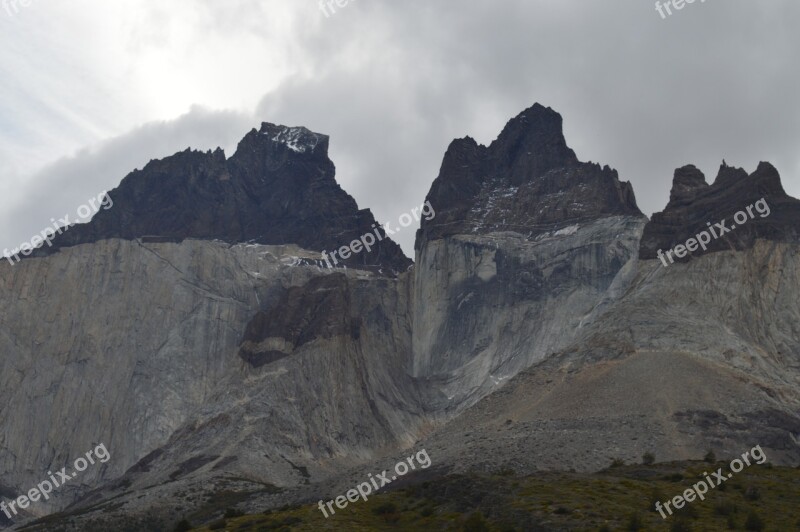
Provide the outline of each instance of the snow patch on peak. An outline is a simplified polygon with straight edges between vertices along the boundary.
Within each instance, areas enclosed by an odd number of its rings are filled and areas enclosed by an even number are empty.
[[[267,131],[262,134],[268,135],[272,135],[271,140],[285,145],[295,152],[300,153],[304,153],[307,151],[313,151],[319,143],[321,136],[303,127],[291,127],[283,126],[274,131]]]

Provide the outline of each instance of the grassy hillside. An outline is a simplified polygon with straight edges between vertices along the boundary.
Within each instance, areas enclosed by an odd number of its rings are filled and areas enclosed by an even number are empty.
[[[666,501],[681,493],[702,478],[704,472],[710,473],[720,467],[726,472],[727,462],[709,463],[699,461],[648,465],[618,465],[596,474],[545,473],[519,477],[511,470],[492,475],[459,475],[421,482],[374,496],[367,503],[360,500],[326,519],[315,504],[254,515],[237,516],[234,510],[228,510],[228,517],[191,530],[262,531],[378,530],[533,531],[537,530],[624,531],[633,530],[682,531],[759,530],[782,532],[800,529],[800,469],[773,467],[768,464],[749,467],[707,494],[705,500],[689,503],[676,515],[663,519],[654,509],[654,500]],[[188,530],[184,521],[178,530]]]

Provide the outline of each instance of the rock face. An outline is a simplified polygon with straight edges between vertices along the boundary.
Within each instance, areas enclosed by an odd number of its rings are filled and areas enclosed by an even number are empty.
[[[42,256],[60,248],[114,238],[129,239],[147,237],[151,240],[179,242],[188,238],[221,240],[228,243],[248,242],[271,245],[294,244],[309,250],[330,252],[378,229],[381,238],[371,251],[354,254],[342,263],[350,267],[402,272],[412,264],[396,243],[385,237],[369,210],[359,210],[353,198],[341,189],[334,179],[335,167],[328,157],[329,138],[300,127],[287,127],[264,123],[259,131],[253,130],[245,136],[229,160],[220,149],[206,153],[188,150],[162,160],[152,161],[142,169],[131,173],[109,194],[114,204],[112,209],[101,209],[89,224],[75,226],[54,240],[54,248],[42,247],[37,253]]]
[[[417,394],[405,368],[411,351],[405,282],[358,270],[333,270],[309,264],[316,253],[294,246],[230,245],[217,241],[186,240],[180,243],[152,243],[114,239],[65,248],[58,254],[3,266],[0,289],[6,295],[0,314],[4,334],[0,335],[0,443],[0,476],[5,493],[18,494],[34,485],[102,441],[112,457],[107,463],[89,469],[32,510],[35,516],[62,508],[94,487],[113,479],[123,479],[104,488],[103,495],[167,484],[177,490],[181,480],[202,477],[210,488],[217,476],[234,474],[282,488],[324,478],[331,471],[403,442],[410,443],[425,415],[417,405]],[[277,316],[279,329],[262,319]]]
[[[707,253],[732,249],[741,250],[752,248],[759,238],[777,242],[800,242],[800,201],[790,197],[784,192],[777,170],[769,163],[760,163],[756,171],[749,175],[742,169],[730,167],[723,162],[713,185],[708,185],[703,174],[691,164],[676,170],[669,202],[664,211],[655,214],[645,228],[640,248],[640,257],[644,259],[656,258],[659,250],[667,251],[704,231],[709,232],[713,230],[712,237],[705,250],[698,246],[684,258],[673,257],[679,260],[687,261]],[[717,227],[723,221],[725,228]],[[738,213],[742,213],[736,221],[735,217]]]
[[[351,316],[351,312],[357,309],[352,306],[351,294],[344,274],[313,278],[309,283],[301,287],[294,287],[287,290],[284,296],[267,310],[259,312],[248,324],[239,353],[240,357],[256,368],[289,356],[297,349],[315,340],[325,340],[340,336],[349,336],[351,340],[359,340],[363,325],[359,315]]]
[[[644,452],[654,453],[658,460],[699,459],[710,448],[719,456],[733,457],[758,444],[765,448],[770,461],[795,465],[800,464],[800,349],[800,246],[759,239],[749,250],[712,253],[664,268],[658,260],[636,261],[627,280],[619,288],[625,295],[612,303],[602,317],[573,335],[569,345],[519,373],[501,389],[483,399],[418,444],[457,470],[497,471],[508,467],[518,471],[565,469],[592,471],[607,467],[615,458],[638,464]]]
[[[800,300],[800,246],[797,239],[800,216],[798,201],[785,195],[776,170],[765,162],[751,175],[723,164],[714,185],[708,186],[702,173],[691,165],[677,170],[668,206],[645,226],[639,253],[621,270],[603,303],[575,326],[564,318],[551,325],[546,312],[540,319],[565,336],[564,343],[548,345],[547,354],[523,369],[502,388],[475,403],[419,444],[458,470],[602,469],[617,458],[636,463],[648,451],[663,459],[697,459],[710,447],[720,456],[735,456],[756,444],[769,447],[770,460],[792,464],[800,464]],[[707,227],[706,221],[717,222],[753,205],[754,217],[692,258],[664,268],[655,253],[688,239]],[[609,231],[600,237],[605,246],[618,244],[619,236],[636,232],[620,230],[613,237]],[[493,325],[520,331],[507,319],[498,319]],[[501,306],[493,304],[483,318],[489,322]],[[541,334],[526,339],[529,346],[536,346]],[[771,211],[761,207],[755,205],[763,197]],[[422,271],[423,261],[419,259],[415,273]],[[479,325],[470,322],[462,334]],[[563,306],[548,311],[564,313]]]
[[[39,512],[57,508],[100,480],[117,477],[140,458],[166,442],[198,406],[204,404],[225,374],[235,369],[230,360],[240,343],[245,324],[259,308],[258,301],[271,299],[270,286],[259,277],[290,285],[292,281],[279,273],[284,267],[278,258],[258,255],[253,248],[190,240],[177,244],[141,244],[136,241],[114,239],[67,248],[51,257],[25,260],[15,266],[3,265],[0,286],[4,299],[0,315],[4,333],[0,337],[0,400],[3,406],[0,410],[0,477],[3,483],[21,491],[46,478],[45,471],[59,469],[102,441],[113,457],[105,465],[90,468],[37,508]],[[294,283],[302,282],[302,276],[295,274]]]
[[[636,206],[631,187],[607,167],[580,162],[564,141],[559,114],[537,105],[512,120],[488,148],[467,139],[453,142],[427,198],[438,214],[418,231],[415,267],[385,238],[375,254],[358,254],[346,269],[329,269],[319,255],[367,233],[375,221],[335,184],[326,138],[303,129],[265,125],[245,137],[235,154],[184,152],[130,174],[112,194],[114,205],[87,225],[73,227],[58,240],[59,253],[42,252],[15,265],[0,265],[0,497],[14,498],[102,441],[112,459],[81,474],[47,501],[31,507],[25,518],[66,508],[66,514],[42,523],[41,530],[172,529],[181,516],[197,511],[207,523],[224,511],[215,501],[252,512],[341,494],[411,449],[426,448],[437,470],[599,469],[615,458],[634,460],[651,451],[661,460],[697,458],[710,448],[725,458],[760,444],[772,463],[800,463],[800,246],[796,237],[798,201],[785,196],[775,169],[765,163],[752,175],[724,166],[713,186],[693,166],[678,170],[668,206],[649,223]],[[763,198],[771,209],[687,261],[664,268],[655,253]]]

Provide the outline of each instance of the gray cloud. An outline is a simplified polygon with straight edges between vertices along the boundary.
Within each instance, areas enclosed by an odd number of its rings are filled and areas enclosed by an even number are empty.
[[[800,4],[786,0],[760,4],[738,0],[696,2],[662,21],[651,2],[619,0],[614,3],[516,0],[449,3],[414,0],[399,2],[358,0],[325,19],[315,2],[296,4],[292,42],[285,45],[299,65],[294,74],[264,96],[253,116],[205,113],[205,119],[182,117],[174,123],[146,126],[91,152],[57,163],[44,172],[50,180],[81,182],[81,193],[69,198],[78,205],[100,185],[109,188],[135,166],[189,145],[204,149],[231,143],[260,121],[300,125],[331,135],[331,151],[341,185],[381,220],[396,220],[400,214],[421,203],[438,171],[444,150],[453,138],[469,135],[488,144],[510,117],[537,101],[554,108],[564,116],[567,140],[581,158],[617,167],[622,178],[633,183],[641,209],[650,214],[666,205],[673,169],[690,162],[698,165],[712,181],[721,159],[752,171],[761,159],[777,165],[789,194],[800,195],[800,158],[795,149],[800,133],[800,115],[793,98],[800,92],[800,75],[793,66],[800,38],[792,26],[800,14]],[[15,215],[48,220],[54,207],[53,189],[46,187]],[[412,254],[413,229],[397,236],[407,253]],[[256,16],[268,16],[262,5],[247,22],[247,31],[254,31]],[[237,14],[248,14],[248,2],[237,2]],[[220,23],[228,31],[232,17],[220,17]]]
[[[318,33],[307,36],[316,75],[291,81],[263,99],[258,116],[317,125],[333,135],[332,150],[344,186],[382,218],[391,219],[421,201],[437,172],[445,147],[454,138],[469,134],[485,144],[493,140],[507,120],[537,100],[564,114],[567,140],[582,159],[608,163],[634,184],[640,206],[647,214],[664,208],[674,168],[692,161],[713,178],[722,159],[752,171],[760,160],[771,160],[781,171],[788,192],[800,193],[797,173],[800,163],[795,147],[800,133],[800,122],[793,96],[800,91],[799,74],[790,65],[800,39],[790,24],[800,13],[800,5],[783,0],[764,6],[742,1],[695,3],[663,21],[649,2],[626,0],[612,3],[507,1],[502,3],[462,2],[457,5],[413,0],[398,3],[352,3],[325,21]],[[413,234],[399,238],[406,251],[411,249]]]
[[[91,149],[82,150],[73,156],[61,159],[49,165],[31,179],[24,201],[3,212],[0,216],[0,240],[2,247],[15,248],[50,225],[51,218],[59,218],[68,213],[74,221],[76,209],[101,192],[116,187],[124,176],[137,168],[141,168],[152,159],[162,158],[190,147],[197,149],[212,149],[221,145],[229,155],[242,135],[251,127],[252,117],[232,112],[214,112],[194,107],[190,112],[173,121],[149,123],[119,137],[111,139]]]

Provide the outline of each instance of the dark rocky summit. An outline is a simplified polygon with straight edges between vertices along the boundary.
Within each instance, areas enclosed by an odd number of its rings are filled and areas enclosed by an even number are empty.
[[[783,189],[778,171],[770,163],[761,162],[756,171],[749,175],[743,169],[730,167],[723,161],[713,186],[708,184],[702,172],[691,164],[675,170],[669,202],[663,212],[653,214],[651,221],[645,227],[640,246],[640,259],[652,259],[657,257],[658,250],[667,251],[695,236],[702,231],[708,231],[710,223],[718,234],[723,231],[715,226],[724,220],[726,229],[731,229],[717,238],[713,238],[705,251],[701,247],[682,260],[687,261],[692,257],[716,251],[749,249],[759,239],[783,242],[798,242],[800,225],[800,201],[787,195]],[[734,215],[739,212],[747,213],[747,221],[742,224],[735,222]],[[747,212],[749,206],[753,215]]]
[[[446,152],[438,178],[434,182],[427,198],[437,209],[436,219],[423,222],[417,239],[432,240],[456,234],[482,234],[499,231],[515,231],[529,237],[567,225],[584,222],[611,215],[641,215],[630,183],[619,181],[617,172],[607,166],[579,161],[567,144],[563,135],[561,115],[549,108],[536,104],[508,122],[496,141],[486,148],[469,137],[453,141]]]
[[[54,247],[38,249],[36,255],[46,255],[59,248],[113,238],[179,242],[185,239],[221,240],[229,243],[294,244],[309,250],[331,252],[374,230],[375,219],[368,209],[359,210],[354,199],[335,182],[335,166],[328,157],[329,138],[302,127],[287,127],[264,123],[259,132],[254,129],[243,138],[233,156],[227,159],[221,149],[211,152],[185,151],[164,159],[152,161],[141,170],[133,171],[109,194],[115,204],[112,209],[99,211],[89,224],[74,226],[54,241]],[[371,251],[353,255],[343,263],[350,267],[400,272],[412,265],[398,245],[386,237]]]

